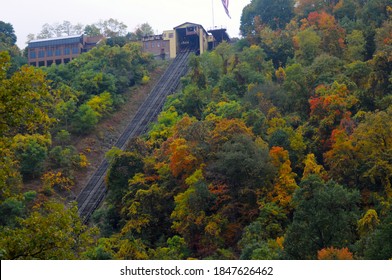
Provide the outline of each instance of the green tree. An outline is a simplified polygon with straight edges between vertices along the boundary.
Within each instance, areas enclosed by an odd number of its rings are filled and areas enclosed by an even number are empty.
[[[301,64],[297,63],[289,66],[285,69],[286,77],[283,83],[283,87],[287,95],[287,99],[285,102],[284,107],[285,111],[290,112],[294,112],[299,113],[302,118],[307,118],[310,110],[308,101],[310,97],[310,89],[308,84],[309,80],[309,77],[307,77],[307,72]]]
[[[99,120],[97,113],[88,105],[84,104],[80,106],[73,119],[73,129],[76,133],[81,134],[86,134],[90,132],[94,129],[97,124]]]
[[[240,259],[248,260],[267,259],[278,259],[282,249],[277,245],[275,240],[283,235],[288,222],[287,217],[284,210],[274,203],[264,203],[260,208],[260,213],[257,219],[249,225],[245,227],[241,239],[238,243],[241,249],[241,254]]]
[[[39,176],[43,172],[44,168],[44,163],[48,155],[48,148],[51,143],[50,138],[36,134],[32,135],[17,135],[14,137],[12,147],[15,153],[16,158],[19,162],[19,169],[24,178],[29,178]]]
[[[153,29],[149,23],[144,23],[142,24],[137,26],[134,32],[138,40],[141,40],[143,37],[148,36],[154,35],[154,33]]]
[[[324,248],[331,247],[341,248],[349,246],[353,244],[356,238],[356,226],[358,215],[359,191],[350,191],[334,182],[330,181],[325,184],[319,176],[311,175],[302,181],[300,187],[296,192],[294,196],[294,202],[297,206],[294,213],[293,222],[289,227],[286,236],[284,244],[285,252],[290,259],[316,259],[318,251]]]
[[[1,43],[8,45],[13,45],[16,43],[17,39],[14,29],[12,25],[12,24],[1,21],[0,22],[0,52],[1,50]]]
[[[177,235],[176,235],[171,238],[168,238],[167,243],[167,247],[160,247],[155,250],[151,250],[149,251],[150,257],[151,259],[160,260],[182,260],[186,259],[189,255],[190,253],[184,238],[181,237]]]
[[[233,186],[231,190],[235,193],[237,193],[242,189],[239,187],[256,187],[259,183],[263,181],[267,183],[269,178],[273,172],[273,168],[270,162],[270,158],[267,150],[257,145],[249,136],[243,135],[235,135],[233,138],[225,143],[216,155],[216,160],[211,166],[212,172],[226,180]]]
[[[299,32],[294,38],[296,47],[295,56],[301,61],[303,61],[305,65],[310,65],[316,57],[320,52],[320,48],[321,40],[320,36],[311,28],[309,28]]]
[[[25,150],[16,156],[20,159],[20,170],[23,175],[27,177],[34,177],[41,174],[44,169],[44,163],[47,157],[47,148],[40,145],[34,141],[30,141],[27,145]]]
[[[94,24],[90,24],[92,25],[86,25],[84,29],[84,34],[91,37],[95,36],[99,36],[102,35],[101,32],[100,28]]]
[[[240,29],[242,34],[245,35],[249,34],[255,31],[254,20],[256,16],[260,17],[262,23],[269,25],[272,29],[284,29],[285,25],[292,19],[294,15],[293,11],[294,7],[294,1],[290,0],[279,0],[275,1],[271,0],[252,0],[250,4],[244,8],[241,18],[241,24]]]
[[[365,50],[366,52],[365,45],[366,43],[365,38],[362,31],[358,30],[353,30],[352,33],[346,36],[347,48],[345,51],[345,58],[349,61],[363,61],[365,56]]]
[[[371,234],[367,242],[367,245],[365,251],[365,259],[382,260],[390,260],[392,257],[392,245],[389,241],[392,237],[392,216],[390,211],[387,216],[381,221],[379,225]]]
[[[122,22],[121,22],[116,19],[111,18],[107,20],[101,20],[97,23],[94,25],[97,26],[100,30],[102,35],[106,37],[112,37],[125,36],[127,32],[126,29],[127,29],[127,25],[126,25]]]

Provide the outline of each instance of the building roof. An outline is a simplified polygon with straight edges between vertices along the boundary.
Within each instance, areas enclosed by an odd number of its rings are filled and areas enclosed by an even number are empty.
[[[83,41],[83,35],[71,35],[73,36],[60,37],[43,39],[33,40],[28,43],[28,47],[32,48],[48,46],[48,45],[53,46],[65,44],[72,44],[81,42],[82,39]]]
[[[207,35],[208,35],[208,33],[204,27],[202,25],[194,23],[188,22],[186,22],[178,26],[173,28],[174,30],[177,29],[184,28],[192,26],[198,26],[202,28]]]
[[[230,42],[230,38],[228,34],[227,33],[225,28],[221,28],[219,29],[215,29],[207,31],[210,32],[213,36],[217,42],[222,43],[220,42],[225,41]]]

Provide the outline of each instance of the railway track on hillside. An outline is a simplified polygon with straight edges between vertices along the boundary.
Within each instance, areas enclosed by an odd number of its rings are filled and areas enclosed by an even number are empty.
[[[142,134],[147,130],[150,123],[155,120],[160,111],[161,111],[167,96],[175,91],[178,87],[180,82],[180,78],[186,74],[188,67],[188,59],[191,52],[187,51],[179,54],[169,66],[141,106],[140,106],[135,115],[115,144],[114,146],[124,150],[129,140]],[[86,185],[77,197],[76,200],[78,204],[78,212],[84,223],[88,222],[91,216],[103,200],[107,191],[104,180],[109,167],[108,161],[104,159],[91,177]]]

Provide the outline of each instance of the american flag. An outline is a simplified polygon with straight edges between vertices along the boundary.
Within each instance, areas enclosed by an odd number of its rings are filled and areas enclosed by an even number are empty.
[[[229,0],[222,0],[222,3],[224,7],[225,11],[229,18],[231,18],[228,8],[229,4]]]

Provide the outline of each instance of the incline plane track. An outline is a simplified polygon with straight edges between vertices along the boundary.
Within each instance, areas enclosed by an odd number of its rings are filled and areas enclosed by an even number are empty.
[[[191,52],[187,51],[179,54],[169,66],[157,83],[144,102],[139,108],[131,122],[128,125],[114,146],[124,150],[127,144],[129,139],[141,135],[147,130],[149,123],[155,120],[160,111],[161,111],[167,96],[176,90],[180,82],[180,78],[186,74],[188,66],[188,59]],[[107,171],[109,167],[109,163],[104,159],[89,180],[87,184],[76,199],[79,210],[79,214],[85,224],[87,223],[92,214],[98,207],[104,198],[107,191],[104,181]]]

